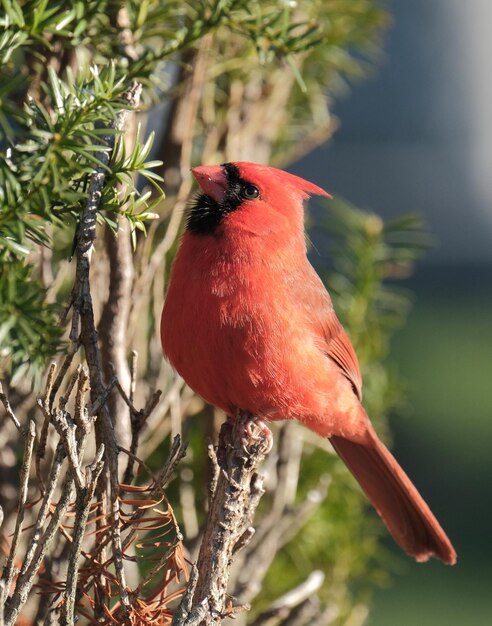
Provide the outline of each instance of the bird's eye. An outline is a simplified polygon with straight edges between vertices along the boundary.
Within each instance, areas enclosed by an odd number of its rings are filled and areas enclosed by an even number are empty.
[[[242,196],[246,199],[254,199],[258,198],[260,194],[259,189],[255,186],[251,184],[246,184],[242,187],[241,192]]]

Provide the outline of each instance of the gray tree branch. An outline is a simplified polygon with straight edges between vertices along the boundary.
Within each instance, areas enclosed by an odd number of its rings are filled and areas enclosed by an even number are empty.
[[[221,623],[223,618],[233,613],[235,608],[227,597],[228,581],[235,548],[251,525],[256,508],[263,493],[263,478],[257,472],[258,467],[269,448],[270,439],[262,432],[254,439],[246,427],[251,418],[249,414],[239,411],[236,419],[225,422],[221,429],[217,454],[218,476],[214,491],[211,497],[210,508],[196,565],[196,576],[191,578],[182,604],[173,621],[173,626],[187,626],[198,625],[215,626]],[[190,596],[194,597],[190,603]]]
[[[84,348],[89,372],[92,403],[105,393],[101,355],[98,343],[98,335],[95,324],[90,283],[89,277],[92,253],[96,236],[97,213],[106,176],[106,168],[110,160],[115,141],[115,133],[110,133],[103,139],[108,149],[96,155],[101,164],[90,177],[86,204],[80,220],[76,238],[76,274],[72,297],[74,313],[71,329],[76,331],[78,324],[80,329],[80,342]],[[100,409],[96,425],[96,436],[97,446],[104,445],[106,462],[105,475],[109,483],[109,507],[112,531],[114,562],[121,595],[121,601],[124,614],[128,612],[129,602],[122,555],[121,538],[119,530],[119,520],[120,516],[118,496],[119,489],[118,472],[118,449],[116,435],[108,407],[104,404]],[[141,84],[133,83],[123,95],[124,107],[117,115],[110,130],[122,132],[133,109],[138,106],[141,92]]]

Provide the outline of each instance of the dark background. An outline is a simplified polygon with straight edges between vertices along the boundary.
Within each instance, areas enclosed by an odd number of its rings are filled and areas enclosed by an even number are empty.
[[[437,244],[418,265],[417,272],[409,285],[417,296],[408,324],[395,337],[391,357],[410,386],[408,414],[391,416],[395,454],[425,496],[455,544],[460,559],[454,569],[435,562],[420,566],[396,553],[398,573],[391,587],[377,592],[368,626],[484,626],[492,623],[492,115],[492,79],[490,69],[492,54],[492,2],[485,0],[395,0],[386,4],[395,21],[385,41],[384,56],[372,80],[351,87],[350,97],[336,97],[335,113],[342,125],[330,143],[296,164],[293,171],[360,207],[369,208],[387,217],[407,212],[419,212],[426,218]]]

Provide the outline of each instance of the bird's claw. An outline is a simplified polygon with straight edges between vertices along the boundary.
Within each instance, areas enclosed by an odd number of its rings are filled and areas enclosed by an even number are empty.
[[[237,422],[243,449],[247,454],[251,454],[251,446],[260,447],[263,454],[268,454],[271,450],[273,446],[273,437],[271,431],[263,420],[248,413],[243,412],[239,412]]]

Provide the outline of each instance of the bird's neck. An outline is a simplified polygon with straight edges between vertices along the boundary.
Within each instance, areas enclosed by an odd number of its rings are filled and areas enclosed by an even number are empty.
[[[189,286],[192,282],[199,291],[205,288],[218,296],[225,297],[254,290],[266,281],[271,285],[280,285],[289,280],[290,274],[307,262],[304,239],[294,239],[259,238],[223,236],[219,237],[198,235],[187,232],[184,236],[181,248],[175,263],[174,274],[179,275]]]

